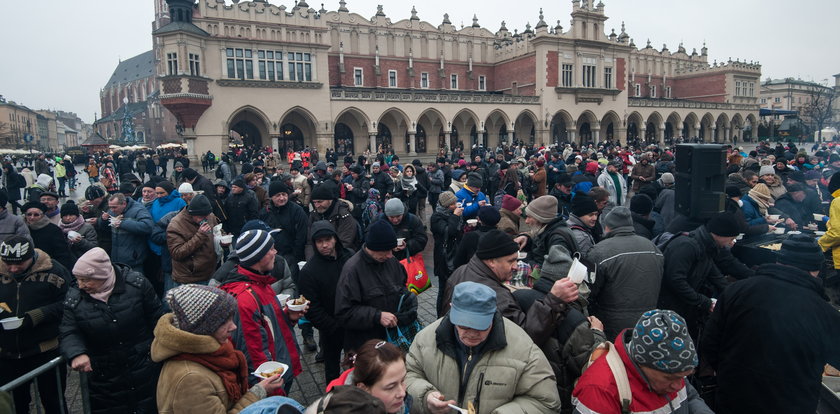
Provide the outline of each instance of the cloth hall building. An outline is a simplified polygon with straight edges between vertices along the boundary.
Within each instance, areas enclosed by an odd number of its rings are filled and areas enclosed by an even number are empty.
[[[637,47],[622,23],[608,33],[604,3],[572,0],[571,26],[549,25],[540,10],[538,24],[522,31],[506,29],[504,21],[496,32],[482,26],[474,16],[472,25],[457,28],[445,14],[439,25],[421,19],[413,8],[406,19],[391,19],[380,6],[371,18],[350,11],[343,0],[336,11],[315,10],[302,0],[291,8],[261,0],[227,3],[221,0],[156,0],[156,13],[153,35],[160,103],[175,115],[191,154],[224,148],[232,135],[240,135],[246,143],[282,149],[316,146],[321,151],[331,148],[359,153],[385,144],[401,154],[434,155],[441,149],[461,143],[467,148],[478,143],[491,147],[516,141],[541,145],[564,141],[587,142],[641,140],[659,143],[675,137],[701,138],[706,142],[728,142],[756,137],[761,68],[757,63],[737,61],[709,63],[707,47],[689,52],[681,45],[673,52],[667,48]]]

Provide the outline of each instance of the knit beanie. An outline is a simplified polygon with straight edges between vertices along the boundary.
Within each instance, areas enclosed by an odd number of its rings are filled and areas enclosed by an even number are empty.
[[[379,162],[375,162],[371,164],[371,168],[380,168],[380,164]]]
[[[459,181],[462,176],[466,173],[464,170],[458,169],[456,169],[452,171],[451,176],[452,174],[452,179],[456,181]]]
[[[234,315],[238,308],[236,299],[228,293],[215,287],[193,284],[185,284],[170,290],[165,297],[173,313],[173,325],[178,329],[198,335],[211,335],[221,326]]]
[[[62,217],[70,215],[74,215],[78,216],[80,215],[80,211],[78,207],[73,200],[68,200],[61,206],[60,210],[60,214]]]
[[[740,224],[733,213],[723,212],[712,217],[706,224],[708,231],[718,236],[725,237],[734,237],[741,233],[742,228],[741,223]]]
[[[332,190],[333,186],[331,186],[326,183],[321,183],[314,188],[311,194],[310,200],[332,200],[336,198],[335,194]]]
[[[586,173],[596,174],[598,172],[599,166],[598,168],[598,163],[594,162],[588,162],[584,168],[584,169]]]
[[[831,153],[831,154],[829,157],[829,163],[833,163],[839,161],[840,161],[840,155],[839,155],[836,153]]]
[[[632,337],[627,345],[627,352],[634,362],[642,366],[646,366],[665,373],[679,373],[691,370],[697,367],[699,362],[694,344],[688,332],[687,325],[683,317],[672,311],[655,309],[645,312],[637,322],[633,330]]]
[[[661,179],[662,183],[667,184],[672,184],[676,181],[672,173],[668,172],[665,173],[663,173],[660,179]]]
[[[653,202],[651,198],[647,195],[643,194],[636,194],[631,198],[630,207],[631,212],[643,216],[650,214],[653,209]]]
[[[757,201],[761,200],[767,203],[772,199],[772,195],[768,187],[763,183],[757,183],[749,192],[749,196]],[[838,188],[840,188],[840,180],[838,180]]]
[[[733,185],[729,185],[725,187],[725,192],[728,198],[741,197],[742,195],[741,191],[740,190],[737,186]]]
[[[387,217],[393,217],[403,215],[405,212],[405,206],[401,200],[397,198],[392,198],[387,201],[384,206],[384,212]]]
[[[181,183],[177,189],[179,194],[183,195],[184,194],[196,193],[191,183],[183,182],[185,183]]]
[[[369,250],[376,251],[388,251],[394,249],[397,245],[396,234],[391,224],[385,220],[378,220],[372,224],[368,228],[365,240],[365,245]]]
[[[157,182],[157,187],[162,188],[163,190],[167,192],[167,195],[171,194],[175,189],[174,185],[169,181],[162,181],[158,183]]]
[[[187,209],[189,214],[193,216],[206,216],[212,213],[212,207],[210,202],[208,198],[203,194],[199,194],[192,199],[189,204]]]
[[[293,192],[290,189],[286,184],[281,181],[272,181],[269,187],[269,197],[272,197],[280,193],[284,193],[289,194]]]
[[[270,233],[262,230],[249,230],[241,234],[236,241],[236,252],[241,266],[249,267],[259,262],[270,250],[275,245]]]
[[[815,170],[810,170],[804,173],[804,179],[807,180],[818,180],[822,177],[821,176],[820,172]]]
[[[572,200],[570,209],[573,214],[578,217],[581,217],[594,212],[598,212],[597,206],[593,198],[586,194],[580,193],[574,196]]]
[[[21,207],[21,211],[25,213],[28,210],[32,208],[36,208],[40,210],[45,213],[46,213],[48,209],[46,205],[38,201],[31,201],[26,203]]]
[[[477,217],[483,225],[495,227],[501,219],[501,216],[499,212],[495,207],[491,206],[481,206],[477,214]]]
[[[544,285],[544,283],[549,282],[547,286],[549,291],[551,286],[556,281],[567,277],[572,264],[572,257],[566,248],[561,245],[554,245],[550,247],[548,254],[545,257],[540,273],[540,279],[538,282],[542,281],[539,285]],[[538,287],[535,283],[535,289]]]
[[[799,235],[792,235],[782,242],[781,248],[779,252],[778,261],[780,264],[789,265],[807,271],[817,271],[821,269],[825,259],[821,248],[813,236],[801,234]]]
[[[127,197],[132,195],[136,189],[134,185],[130,182],[125,181],[127,182],[122,182],[119,186],[118,191],[119,189],[119,193],[125,194]]]
[[[97,185],[92,185],[85,190],[85,199],[89,201],[98,198],[102,197],[106,195],[105,190],[101,187]]]
[[[612,209],[603,219],[603,225],[613,231],[618,228],[623,227],[633,227],[633,224],[631,212],[627,207],[619,206]]]
[[[183,170],[182,175],[185,179],[192,180],[198,177],[198,175],[199,175],[197,171],[191,168],[187,168]]]
[[[549,195],[544,195],[535,199],[526,207],[525,212],[528,217],[532,217],[539,222],[545,224],[550,222],[557,217],[558,209],[558,202],[556,197]]]
[[[107,280],[115,277],[115,271],[110,258],[103,248],[98,247],[94,247],[83,254],[76,262],[72,270],[72,274],[76,277],[87,278],[97,280]]]
[[[805,174],[801,171],[792,171],[788,173],[787,178],[798,183],[804,183],[805,181]]]
[[[440,206],[447,208],[457,201],[455,194],[450,191],[441,192],[438,201]]]
[[[840,172],[833,174],[830,179],[828,187],[829,192],[833,194],[836,190],[840,189]]]
[[[518,244],[507,234],[502,231],[497,229],[493,229],[481,236],[477,248],[475,255],[481,260],[485,260],[507,256],[512,254],[518,252],[519,248]]]
[[[504,194],[502,201],[501,208],[513,212],[517,211],[523,203],[517,198],[512,196],[508,194]]]
[[[142,188],[148,188],[155,189],[157,184],[151,181],[148,181],[143,184]]]
[[[483,180],[480,174],[473,172],[472,172],[468,174],[467,182],[466,185],[471,188],[476,190],[481,188],[483,184]]]
[[[231,183],[231,187],[235,186],[238,187],[245,189],[247,188],[247,186],[245,182],[242,178],[235,178]]]
[[[46,196],[54,198],[56,200],[60,199],[59,198],[59,196],[56,192],[52,191],[45,191],[41,193],[39,198],[42,197]]]
[[[773,166],[765,165],[766,166],[762,166],[759,170],[759,176],[767,175],[771,174],[775,174],[776,172]]]
[[[15,264],[23,262],[33,257],[35,248],[34,243],[29,236],[14,235],[2,242],[0,242],[0,258],[3,262]]]

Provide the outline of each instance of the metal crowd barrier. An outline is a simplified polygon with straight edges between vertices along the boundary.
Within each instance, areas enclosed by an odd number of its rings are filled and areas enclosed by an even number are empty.
[[[55,358],[10,382],[4,385],[0,386],[0,392],[6,392],[10,393],[17,388],[25,385],[31,381],[35,388],[35,396],[33,401],[36,408],[36,412],[40,414],[42,410],[37,378],[41,375],[51,370],[54,370],[56,382],[61,393],[61,398],[65,400],[65,390],[62,386],[62,381],[60,367],[67,362],[60,356]],[[90,414],[88,383],[87,373],[80,373],[79,378],[79,387],[82,398],[82,410],[83,414]],[[67,414],[64,404],[61,405],[61,414]]]

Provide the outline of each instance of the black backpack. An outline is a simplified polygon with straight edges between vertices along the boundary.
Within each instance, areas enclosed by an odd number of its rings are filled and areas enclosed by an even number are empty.
[[[220,179],[224,179],[224,174],[220,167],[217,167],[215,170],[215,178]]]

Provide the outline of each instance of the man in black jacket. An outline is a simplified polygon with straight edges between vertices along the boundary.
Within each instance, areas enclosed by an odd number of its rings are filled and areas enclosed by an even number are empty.
[[[223,229],[228,233],[233,234],[235,239],[240,235],[242,227],[247,221],[257,218],[259,207],[256,196],[252,190],[248,189],[246,183],[241,178],[237,178],[231,184],[231,192],[225,201],[224,208],[228,216],[228,220],[223,223]]]
[[[72,278],[65,268],[46,253],[36,248],[29,237],[15,235],[0,244],[0,301],[8,306],[12,313],[0,309],[0,319],[11,318],[20,318],[20,326],[14,327],[5,324],[0,334],[0,383],[5,384],[19,377],[59,356],[58,344],[59,326],[63,311],[63,302]],[[42,403],[48,413],[59,412],[64,403],[62,398],[67,365],[60,364],[61,391],[51,371],[38,377],[38,386]],[[20,386],[13,391],[17,414],[29,413],[30,393],[29,386]]]
[[[322,220],[312,224],[310,241],[315,248],[313,255],[300,271],[300,281],[298,285],[301,294],[311,302],[306,317],[319,331],[321,348],[324,360],[324,372],[326,384],[338,377],[340,373],[340,360],[344,337],[344,332],[335,312],[336,296],[336,288],[343,266],[353,254],[351,250],[343,248],[332,225],[328,222]]]
[[[385,220],[392,225],[397,236],[397,245],[394,249],[394,256],[399,260],[421,253],[425,248],[428,238],[425,227],[420,219],[415,215],[406,211],[405,203],[398,199],[394,198],[389,200],[385,203],[383,220]]]
[[[461,216],[464,210],[456,205],[457,198],[450,190],[440,194],[437,207],[430,219],[430,225],[434,240],[434,272],[438,278],[437,316],[442,316],[441,312],[443,296],[448,278],[454,270],[454,259],[457,248],[463,234]]]
[[[269,193],[270,201],[267,207],[260,209],[258,217],[270,227],[279,231],[273,232],[274,244],[278,254],[282,256],[290,266],[294,282],[298,283],[298,267],[296,263],[305,260],[304,249],[307,240],[308,224],[308,216],[302,207],[298,204],[289,202],[289,196],[293,192],[287,185],[280,181],[272,181],[269,187]]]
[[[215,186],[209,179],[201,175],[195,170],[187,167],[182,174],[183,181],[191,184],[195,192],[199,194],[204,194],[209,200],[213,208],[213,212],[216,217],[221,217],[224,215],[218,203],[215,202],[216,196]]]
[[[716,396],[716,413],[747,413],[754,412],[797,413],[816,412],[819,399],[824,365],[840,366],[840,349],[836,345],[840,339],[840,313],[826,302],[818,275],[824,261],[821,249],[811,236],[795,235],[782,242],[777,264],[765,264],[759,267],[755,277],[737,282],[728,287],[718,300],[700,343],[701,358],[710,363],[717,373],[718,386]]]

